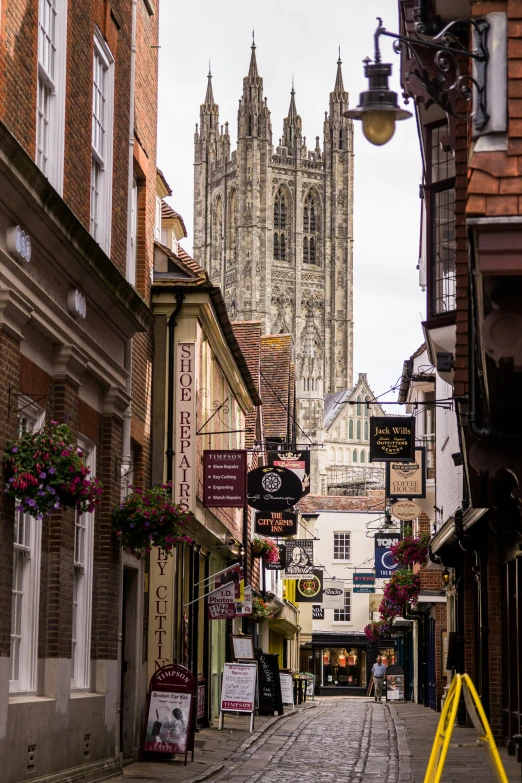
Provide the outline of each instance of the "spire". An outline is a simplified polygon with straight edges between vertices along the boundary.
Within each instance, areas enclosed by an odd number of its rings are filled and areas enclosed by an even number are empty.
[[[339,49],[339,57],[337,63],[337,71],[334,92],[344,92],[344,88],[342,72],[342,62],[340,54],[340,46]]]
[[[252,37],[251,54],[251,58],[248,76],[250,78],[257,78],[258,74],[256,58],[256,53],[255,55],[256,48],[255,43],[254,32],[253,30]]]
[[[295,99],[294,80],[292,77],[291,101],[289,109],[288,118],[291,124],[295,124],[298,115],[297,114]]]
[[[210,64],[209,60],[209,68],[207,88],[205,99],[205,104],[209,105],[214,104],[214,99],[212,85],[212,76]]]

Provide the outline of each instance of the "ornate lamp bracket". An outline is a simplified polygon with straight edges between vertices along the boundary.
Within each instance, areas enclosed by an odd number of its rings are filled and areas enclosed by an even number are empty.
[[[417,79],[434,102],[450,115],[459,118],[465,118],[466,114],[458,114],[455,109],[456,98],[468,104],[475,103],[472,114],[475,130],[482,130],[489,119],[487,108],[486,72],[489,55],[487,41],[490,24],[484,16],[474,19],[461,19],[453,21],[447,25],[437,34],[428,38],[416,31],[412,37],[390,32],[382,25],[382,19],[378,18],[379,25],[374,35],[375,49],[375,63],[381,63],[379,37],[383,35],[394,39],[393,47],[396,53],[410,55],[413,61],[404,75],[404,81],[409,84],[413,79]],[[463,73],[461,68],[463,57],[475,62],[475,74]],[[472,47],[468,48],[459,38],[467,29],[471,37]],[[426,62],[426,50],[432,50],[433,58],[428,68]]]

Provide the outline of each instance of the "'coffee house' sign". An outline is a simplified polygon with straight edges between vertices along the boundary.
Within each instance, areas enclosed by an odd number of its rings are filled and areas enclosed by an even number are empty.
[[[415,417],[370,417],[370,462],[411,462],[415,460]]]

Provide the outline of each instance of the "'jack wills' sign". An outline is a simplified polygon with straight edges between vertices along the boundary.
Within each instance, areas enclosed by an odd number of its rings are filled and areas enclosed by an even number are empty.
[[[179,342],[177,346],[175,377],[176,398],[175,403],[175,435],[174,494],[174,502],[181,505],[184,510],[195,512],[196,508],[196,385],[197,380],[195,343]]]
[[[370,462],[413,462],[415,458],[415,418],[403,416],[370,417]]]

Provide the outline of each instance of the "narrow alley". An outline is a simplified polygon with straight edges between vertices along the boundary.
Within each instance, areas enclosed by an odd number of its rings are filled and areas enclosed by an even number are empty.
[[[385,702],[378,704],[365,698],[334,698],[308,703],[294,712],[286,712],[283,718],[256,718],[256,731],[250,736],[245,717],[229,718],[229,725],[234,727],[219,733],[215,728],[202,730],[196,740],[195,761],[184,767],[181,760],[135,763],[125,768],[123,775],[111,779],[108,783],[122,783],[133,780],[169,783],[199,783],[205,781],[220,783],[308,783],[423,783],[435,731],[440,715],[415,704],[391,705]],[[442,779],[449,783],[494,783],[497,779],[488,764],[484,749],[477,743],[474,729],[455,727]],[[501,757],[509,781],[518,780],[519,765],[502,750]]]

